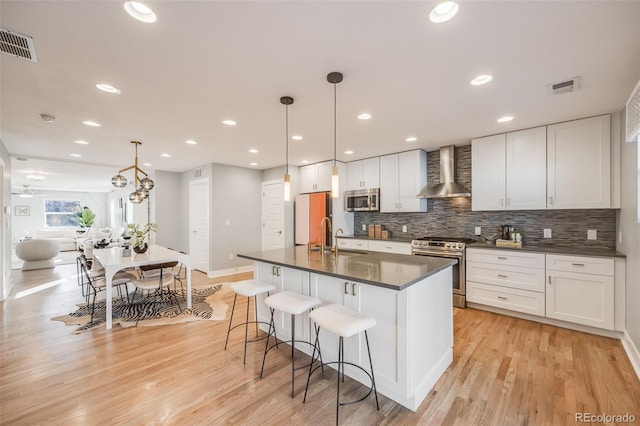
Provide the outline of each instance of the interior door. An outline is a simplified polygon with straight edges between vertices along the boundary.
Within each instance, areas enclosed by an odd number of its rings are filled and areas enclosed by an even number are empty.
[[[262,250],[267,250],[281,248],[285,248],[284,217],[284,189],[282,180],[262,182]]]
[[[209,179],[207,178],[190,181],[189,210],[189,225],[190,232],[189,253],[191,257],[192,264],[192,268],[207,273],[209,270],[209,260],[210,258],[209,249],[210,209],[209,198],[210,200]]]

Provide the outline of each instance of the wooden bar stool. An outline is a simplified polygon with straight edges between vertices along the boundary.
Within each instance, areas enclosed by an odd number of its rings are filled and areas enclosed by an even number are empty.
[[[291,343],[291,397],[294,398],[294,386],[295,370],[301,368],[314,365],[316,349],[318,347],[318,357],[322,364],[319,347],[307,341],[295,339],[295,316],[308,311],[319,305],[321,300],[313,297],[287,291],[284,291],[265,298],[265,304],[271,308],[271,324],[275,324],[273,319],[273,315],[275,310],[289,314],[291,318],[291,339],[283,343]],[[295,368],[295,343],[303,343],[315,347],[311,359],[310,364]],[[260,376],[262,379],[267,354],[272,348],[277,346],[277,338],[276,343],[268,348],[270,332],[267,337]]]
[[[246,364],[246,355],[247,343],[264,339],[266,337],[258,338],[258,322],[267,325],[267,322],[257,321],[257,307],[256,296],[262,294],[268,294],[276,289],[274,285],[264,282],[256,280],[245,280],[232,283],[229,287],[235,294],[228,330],[225,343],[225,351],[227,348],[230,332],[234,329],[243,325],[245,326],[244,351],[243,364]],[[232,327],[232,323],[238,294],[247,298],[246,317],[245,322],[240,323]],[[255,324],[256,330],[256,339],[248,340],[248,327],[250,323]],[[254,321],[249,321],[249,307],[251,297],[254,297]],[[271,331],[271,325],[273,321],[273,312],[269,326],[269,334]],[[274,334],[275,336],[275,327]]]
[[[316,309],[310,313],[310,317],[320,329],[324,329],[338,336],[339,337],[338,360],[325,363],[326,365],[333,364],[337,364],[338,370],[336,406],[336,424],[338,424],[339,416],[339,407],[343,405],[347,405],[363,401],[370,396],[373,390],[375,397],[377,410],[379,410],[379,405],[368,338],[367,330],[376,325],[377,321],[373,318],[356,312],[340,304],[331,304]],[[344,368],[345,364],[358,368],[366,374],[371,380],[371,386],[368,393],[360,399],[346,402],[340,402],[340,378],[344,379]],[[352,336],[360,332],[364,332],[370,366],[370,373],[359,365],[344,360],[344,338]],[[312,374],[318,369],[317,365],[315,368],[310,367],[303,402],[306,402],[306,398],[310,379]],[[319,346],[319,329],[316,334],[315,345]]]

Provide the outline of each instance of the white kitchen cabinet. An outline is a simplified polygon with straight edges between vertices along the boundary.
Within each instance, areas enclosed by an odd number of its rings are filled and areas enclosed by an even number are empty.
[[[547,126],[547,177],[548,209],[576,209],[607,208],[611,207],[610,122],[610,115],[603,115],[584,119],[571,121]]]
[[[309,273],[301,270],[279,266],[268,263],[256,262],[254,268],[254,273],[255,279],[266,282],[272,283],[277,289],[270,294],[275,294],[276,292],[289,291],[299,294],[309,295]],[[277,337],[284,340],[291,339],[291,319],[290,315],[277,311],[274,314],[274,319]],[[296,339],[309,341],[310,337],[310,321],[307,313],[296,315]],[[257,316],[259,320],[269,323],[270,317],[269,311],[264,304],[264,300],[268,295],[257,295],[257,302],[258,311]]]
[[[361,250],[365,251],[369,250],[369,241],[365,239],[343,238],[338,237],[337,239],[338,249],[355,250]]]
[[[466,252],[467,256],[466,265],[467,301],[529,314],[539,316],[545,316],[545,255],[541,253],[519,252],[504,250],[469,248]]]
[[[520,131],[486,137],[472,140],[472,180],[473,184],[472,205],[472,210],[476,211],[487,210],[530,210],[546,208],[546,127],[540,127]]]
[[[427,212],[427,200],[423,198],[418,198],[417,195],[426,184],[427,169],[426,162],[426,152],[418,149],[380,157],[380,212]]]
[[[609,258],[586,257],[557,255],[547,255],[547,268],[546,313],[547,317],[610,330],[614,330],[614,260]]]
[[[300,193],[305,193],[325,191],[331,191],[331,178],[333,161],[327,161],[325,162],[312,164],[300,167]]]
[[[379,156],[367,159],[355,161],[347,163],[347,190],[352,190],[376,188],[380,188],[380,180],[379,176],[380,170],[380,161]]]
[[[383,240],[370,240],[368,243],[368,247],[369,251],[410,255],[412,254],[411,244],[407,242],[403,242]]]

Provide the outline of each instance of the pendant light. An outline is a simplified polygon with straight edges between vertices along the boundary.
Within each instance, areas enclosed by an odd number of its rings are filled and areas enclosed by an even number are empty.
[[[331,192],[332,198],[339,198],[339,180],[338,169],[336,160],[337,144],[337,106],[336,85],[343,81],[343,74],[339,72],[332,72],[327,75],[327,81],[333,84],[334,88],[334,155],[332,171],[331,188]]]
[[[288,143],[289,139],[288,134],[288,106],[294,103],[294,99],[288,96],[284,96],[280,98],[280,102],[285,106],[285,127],[286,149],[286,161],[285,165],[284,186],[284,201],[290,201],[290,191],[291,193],[290,184],[290,176],[288,172]]]
[[[136,141],[130,141],[135,147],[135,152],[134,163],[133,165],[120,170],[117,175],[112,178],[111,183],[118,188],[122,188],[127,185],[127,181],[126,177],[122,176],[121,173],[132,169],[134,173],[134,185],[136,185],[136,190],[129,195],[129,200],[133,203],[138,204],[149,197],[149,191],[155,186],[153,180],[149,179],[146,172],[138,167],[138,146],[143,143]],[[143,179],[139,178],[139,174],[144,175]]]

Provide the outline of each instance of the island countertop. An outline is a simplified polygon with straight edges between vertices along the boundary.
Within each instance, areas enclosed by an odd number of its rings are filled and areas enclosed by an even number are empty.
[[[239,254],[238,257],[308,271],[396,290],[402,290],[446,268],[456,264],[457,260],[437,257],[404,255],[375,252],[364,252],[340,251],[337,257],[332,253],[307,252],[306,246],[300,246]]]

